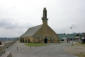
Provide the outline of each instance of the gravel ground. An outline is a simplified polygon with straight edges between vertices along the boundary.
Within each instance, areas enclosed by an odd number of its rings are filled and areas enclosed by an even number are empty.
[[[16,42],[18,43],[16,43],[12,46],[7,49],[6,52],[11,52],[13,57],[78,57],[71,54],[65,52],[64,49],[66,45],[62,44],[50,44],[46,46],[36,47],[31,47],[31,48],[27,46],[26,46],[22,43]]]

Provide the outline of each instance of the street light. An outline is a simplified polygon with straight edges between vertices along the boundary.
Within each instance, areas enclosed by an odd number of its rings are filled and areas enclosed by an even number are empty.
[[[72,32],[73,26],[70,27],[71,32]],[[72,47],[73,45],[73,34],[72,36]]]

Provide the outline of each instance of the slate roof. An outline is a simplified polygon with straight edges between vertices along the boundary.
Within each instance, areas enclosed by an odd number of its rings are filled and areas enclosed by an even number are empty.
[[[39,26],[32,27],[27,30],[21,37],[33,36],[41,27],[43,25],[37,25]]]

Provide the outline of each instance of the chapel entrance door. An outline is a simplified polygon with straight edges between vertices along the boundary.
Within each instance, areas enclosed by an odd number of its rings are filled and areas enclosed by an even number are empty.
[[[48,39],[46,37],[44,40],[44,43],[48,43]]]

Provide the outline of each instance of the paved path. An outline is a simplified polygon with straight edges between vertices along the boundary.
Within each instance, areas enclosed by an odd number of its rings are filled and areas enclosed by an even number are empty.
[[[14,45],[7,49],[7,51],[10,51],[12,53],[13,57],[76,57],[78,56],[74,56],[70,54],[65,52],[63,48],[66,47],[62,44],[57,44],[59,45],[53,44],[49,44],[48,46],[36,47],[31,47],[31,48],[26,46],[23,44],[19,43],[15,43]],[[18,45],[18,49],[17,47]]]

